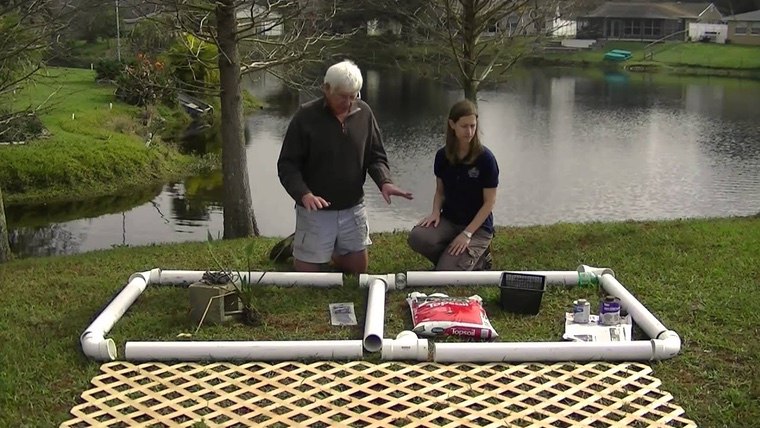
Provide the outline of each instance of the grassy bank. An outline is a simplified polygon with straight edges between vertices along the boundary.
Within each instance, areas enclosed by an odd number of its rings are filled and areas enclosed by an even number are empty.
[[[704,43],[676,42],[661,43],[651,46],[646,42],[607,41],[600,47],[594,49],[563,52],[550,52],[528,58],[526,62],[541,65],[591,66],[638,68],[687,74],[701,74],[747,76],[760,75],[760,47],[752,46],[710,44]],[[612,49],[629,50],[632,54],[632,60],[620,63],[604,61],[603,54]]]
[[[154,138],[152,144],[146,145],[147,133],[154,130],[142,123],[143,110],[115,101],[113,86],[95,83],[93,70],[52,68],[38,76],[34,84],[30,85],[16,97],[16,105],[23,108],[44,105],[39,117],[50,134],[24,145],[0,146],[0,181],[7,203],[79,199],[122,192],[134,188],[142,188],[169,178],[182,175],[192,162],[191,158],[180,154],[176,149]],[[166,109],[163,114],[168,117],[174,113]]]
[[[667,326],[682,335],[682,353],[671,360],[653,363],[654,373],[692,419],[704,427],[750,427],[760,416],[757,400],[760,396],[760,343],[755,339],[760,332],[760,294],[760,217],[746,218],[649,222],[569,224],[521,228],[500,228],[494,243],[495,269],[546,270],[573,270],[579,263],[613,268],[619,280]],[[0,371],[0,426],[52,426],[70,418],[68,412],[98,370],[98,364],[83,358],[77,337],[133,272],[154,268],[201,270],[216,268],[204,242],[139,248],[123,248],[64,257],[18,260],[0,266],[0,282],[4,285],[0,300],[5,316],[0,319]],[[195,339],[291,339],[362,338],[362,326],[341,329],[329,326],[328,302],[354,301],[360,321],[364,319],[366,292],[357,288],[355,279],[348,278],[343,289],[322,290],[261,288],[256,301],[265,323],[257,328],[241,326],[202,327]],[[126,340],[176,339],[179,333],[193,333],[186,289],[157,287],[147,290],[111,332],[122,357]],[[597,300],[595,289],[549,290],[544,296],[539,316],[523,317],[502,312],[497,304],[499,294],[496,286],[462,290],[438,289],[454,295],[481,294],[490,318],[503,341],[556,340],[562,335],[561,313],[574,298],[585,297]],[[374,234],[369,271],[381,273],[428,269],[430,265],[407,248],[404,233]],[[388,294],[385,334],[388,338],[409,327],[410,319],[403,291]],[[270,265],[265,256],[275,240],[256,238],[254,260],[257,269],[289,269]],[[214,254],[231,261],[250,240],[213,243]]]

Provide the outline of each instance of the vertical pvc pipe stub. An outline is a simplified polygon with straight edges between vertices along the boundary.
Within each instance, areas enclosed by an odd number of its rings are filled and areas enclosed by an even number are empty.
[[[366,350],[370,352],[377,352],[383,350],[383,340],[378,335],[374,334],[369,334],[371,335],[366,336],[363,341],[363,345]]]

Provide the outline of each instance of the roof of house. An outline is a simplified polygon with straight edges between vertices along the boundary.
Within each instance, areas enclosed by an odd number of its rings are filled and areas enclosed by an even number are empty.
[[[760,21],[760,9],[758,10],[752,11],[744,13],[726,17],[726,20],[733,21]]]
[[[628,18],[651,19],[668,19],[697,18],[712,4],[707,2],[701,3],[688,3],[672,2],[660,3],[638,2],[606,2],[588,14],[586,17],[595,18]]]

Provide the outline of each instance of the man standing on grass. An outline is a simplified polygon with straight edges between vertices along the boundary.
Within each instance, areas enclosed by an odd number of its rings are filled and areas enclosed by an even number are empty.
[[[363,81],[360,70],[353,62],[346,60],[329,67],[324,78],[323,97],[302,105],[292,119],[286,133],[278,161],[278,175],[283,186],[296,203],[296,228],[293,244],[294,267],[297,271],[314,272],[332,260],[340,271],[357,274],[366,272],[368,265],[367,245],[371,244],[364,198],[363,186],[368,172],[388,204],[392,195],[412,199],[412,194],[393,184],[378,125],[370,107],[359,98]]]

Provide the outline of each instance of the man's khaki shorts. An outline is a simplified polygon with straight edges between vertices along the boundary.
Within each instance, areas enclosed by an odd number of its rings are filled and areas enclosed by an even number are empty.
[[[363,202],[353,207],[342,210],[317,210],[309,211],[300,205],[296,205],[296,225],[293,249],[294,258],[303,262],[319,264],[330,262],[333,255],[344,255],[365,250],[367,246],[371,244],[366,208]]]

